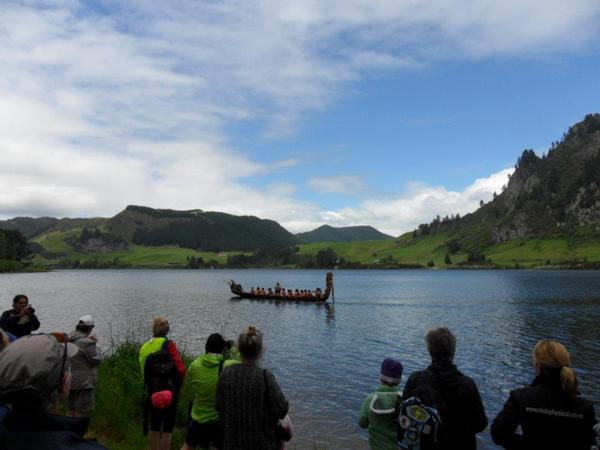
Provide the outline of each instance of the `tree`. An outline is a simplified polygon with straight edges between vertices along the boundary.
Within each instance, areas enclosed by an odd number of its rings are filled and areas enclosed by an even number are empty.
[[[82,242],[86,242],[90,239],[91,235],[87,227],[84,227],[80,235],[80,241]]]
[[[445,264],[447,265],[451,265],[453,264],[449,253],[446,253],[444,260]]]
[[[19,261],[29,254],[26,239],[18,230],[0,230],[0,259],[15,260]]]
[[[335,266],[337,261],[337,255],[334,250],[330,247],[326,248],[328,249],[321,250],[317,252],[316,257],[316,263],[317,267],[322,267],[327,268]]]

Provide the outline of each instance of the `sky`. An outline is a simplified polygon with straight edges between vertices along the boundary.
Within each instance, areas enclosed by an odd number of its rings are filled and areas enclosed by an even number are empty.
[[[276,220],[292,232],[308,231],[326,223],[333,226],[370,225],[396,236],[438,216],[469,213],[502,189],[523,149],[533,149],[540,155],[573,124],[600,109],[600,1],[596,0],[292,0],[126,1],[0,1],[0,216],[110,217],[132,204],[161,208],[221,211]]]

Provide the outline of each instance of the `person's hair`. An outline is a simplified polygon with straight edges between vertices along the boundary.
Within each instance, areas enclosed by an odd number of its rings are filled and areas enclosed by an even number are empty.
[[[576,395],[577,391],[578,383],[576,374],[570,366],[571,362],[570,354],[564,346],[557,341],[547,340],[540,340],[535,346],[533,350],[533,361],[535,366],[540,368],[541,372],[554,370],[559,372],[561,389],[566,393],[572,395]]]
[[[425,340],[429,354],[430,353],[432,360],[451,360],[454,358],[456,347],[456,338],[447,327],[437,327],[429,330],[425,336]]]
[[[28,303],[28,297],[26,295],[22,294],[17,294],[13,299],[13,305],[17,303],[19,300],[23,298],[27,300]]]
[[[169,331],[169,323],[165,316],[158,316],[153,318],[153,325],[152,329],[154,337],[163,337],[167,335]]]
[[[246,358],[251,359],[256,359],[262,354],[262,332],[255,326],[250,324],[243,333],[239,335],[238,342],[238,348],[241,355]]]
[[[213,353],[218,354],[222,353],[226,346],[226,342],[220,333],[212,333],[207,339],[205,346],[205,351],[208,353]]]
[[[75,328],[76,330],[81,331],[87,333],[91,332],[94,327],[93,325],[91,326],[87,326],[83,324],[79,323],[75,326]]]
[[[0,351],[4,350],[9,344],[9,339],[7,335],[0,329]]]

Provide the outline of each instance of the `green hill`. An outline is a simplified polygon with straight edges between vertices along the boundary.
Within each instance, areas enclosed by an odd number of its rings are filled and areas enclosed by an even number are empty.
[[[490,202],[481,206],[477,211],[462,218],[437,218],[429,224],[420,225],[414,237],[445,233],[448,237],[448,250],[452,253],[458,251],[474,253],[515,240],[551,239],[568,240],[570,247],[600,241],[600,114],[587,115],[584,120],[570,128],[561,141],[553,143],[548,152],[539,158],[532,150],[525,150],[518,161],[505,189]]]
[[[181,247],[213,252],[230,251],[251,251],[268,248],[288,247],[299,243],[298,239],[274,221],[262,219],[252,216],[238,216],[217,212],[163,210],[137,206],[128,206],[125,210],[108,220],[106,224],[108,231],[114,235],[138,245],[151,246],[177,245]]]
[[[330,242],[343,242],[370,241],[388,239],[393,236],[382,233],[370,226],[356,226],[335,228],[328,225],[323,225],[314,230],[307,232],[297,233],[296,237],[305,243]]]

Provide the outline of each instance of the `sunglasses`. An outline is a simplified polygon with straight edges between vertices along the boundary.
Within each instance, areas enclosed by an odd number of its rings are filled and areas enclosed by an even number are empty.
[[[66,333],[54,332],[49,334],[51,335],[60,343],[64,345],[64,350],[60,374],[58,379],[57,386],[61,384],[63,378],[66,365],[67,357],[67,349],[68,337]]]

